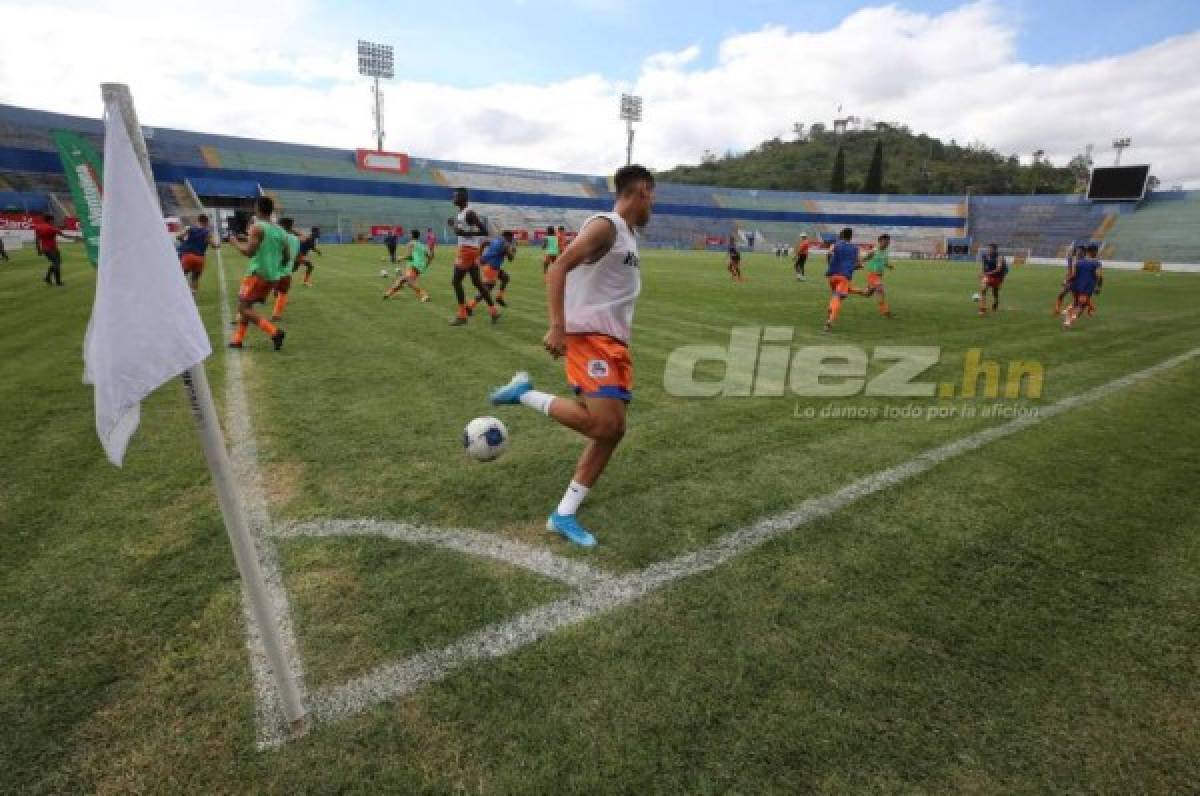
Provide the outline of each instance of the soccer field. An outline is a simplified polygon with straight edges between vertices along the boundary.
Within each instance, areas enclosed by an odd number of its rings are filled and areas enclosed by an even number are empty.
[[[306,737],[280,744],[263,718],[247,648],[238,576],[182,390],[168,386],[149,398],[123,470],[109,466],[94,435],[91,390],[81,385],[81,346],[96,278],[77,247],[67,247],[62,290],[41,285],[42,262],[27,249],[0,263],[0,728],[0,792],[672,792],[1021,791],[1186,792],[1200,787],[1200,524],[1197,519],[1200,361],[1192,357],[1102,391],[1097,389],[1200,347],[1200,278],[1187,274],[1108,273],[1097,314],[1065,333],[1051,311],[1063,269],[1017,266],[1005,285],[1000,313],[975,315],[976,264],[896,261],[887,283],[896,320],[880,318],[872,300],[848,298],[834,333],[821,332],[828,292],[816,261],[801,284],[784,259],[747,254],[744,284],[730,284],[722,253],[645,251],[633,344],[636,382],[625,441],[579,515],[600,541],[591,552],[573,548],[542,530],[582,447],[578,437],[526,408],[488,407],[487,390],[526,368],[540,388],[566,393],[561,365],[545,355],[540,251],[519,251],[504,319],[451,329],[450,248],[441,247],[425,283],[434,301],[421,305],[410,293],[382,302],[381,246],[325,246],[312,288],[293,287],[281,353],[253,328],[242,352],[225,350],[228,323],[212,254],[199,301],[216,350],[207,367],[231,444],[269,521],[307,693],[325,708]],[[954,385],[954,397],[775,395],[685,397],[663,386],[667,358],[684,346],[724,346],[744,327],[794,329],[789,345],[861,348],[873,379],[889,367],[877,346],[938,347],[938,362],[917,381]],[[466,459],[459,438],[468,419],[496,414],[512,434],[506,456],[488,465]],[[999,365],[1001,395],[963,397],[964,360],[973,348]],[[1037,363],[1045,375],[1040,395],[1002,395],[1010,362]],[[232,292],[245,260],[224,248],[225,293]],[[460,550],[413,540],[457,528]],[[503,555],[472,554],[485,538],[506,541]],[[696,370],[700,381],[719,381],[725,369],[709,361]],[[473,652],[458,642],[490,631],[492,646]],[[989,437],[1016,414],[1030,422]]]

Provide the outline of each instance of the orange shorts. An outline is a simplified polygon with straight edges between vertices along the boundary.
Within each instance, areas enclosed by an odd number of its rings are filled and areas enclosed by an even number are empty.
[[[291,274],[281,277],[273,286],[277,293],[284,294],[289,292],[292,279]]]
[[[495,284],[498,280],[500,270],[489,265],[484,265],[481,270],[482,272],[482,281],[486,284]]]
[[[578,395],[594,398],[612,398],[628,402],[632,399],[633,367],[627,346],[614,338],[600,334],[572,334],[567,336],[566,373],[568,381]]]
[[[184,273],[193,273],[197,275],[201,275],[205,266],[205,257],[192,253],[185,253],[181,255],[180,262]]]
[[[239,290],[238,297],[239,301],[249,303],[258,303],[265,302],[274,284],[256,275],[251,275],[243,278]]]
[[[984,287],[989,287],[995,289],[1000,287],[1003,281],[1003,277],[993,276],[984,276],[982,280]]]
[[[837,295],[844,298],[850,294],[851,282],[847,277],[839,275],[833,275],[828,277],[828,281],[832,292]]]
[[[875,288],[883,286],[883,275],[873,272],[868,272],[867,277],[867,283],[869,288]]]
[[[460,269],[467,269],[478,266],[480,254],[480,248],[472,246],[461,245],[457,247],[456,258],[454,266]]]

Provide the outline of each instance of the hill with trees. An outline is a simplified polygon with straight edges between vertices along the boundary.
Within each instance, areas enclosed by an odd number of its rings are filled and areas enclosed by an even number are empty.
[[[797,140],[772,139],[745,153],[720,156],[707,152],[699,165],[680,165],[656,175],[663,181],[728,187],[841,193],[964,194],[969,190],[975,194],[1073,193],[1085,186],[1091,162],[1084,153],[1077,156],[1066,166],[1056,167],[1039,152],[1032,165],[1021,165],[1015,154],[1004,155],[977,141],[964,146],[952,140],[947,144],[926,134],[914,134],[905,126],[878,123],[867,129],[835,133],[822,124],[796,125]]]

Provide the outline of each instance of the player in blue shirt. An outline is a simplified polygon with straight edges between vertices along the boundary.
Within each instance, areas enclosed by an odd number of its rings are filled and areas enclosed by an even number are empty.
[[[192,292],[197,293],[199,281],[205,266],[205,256],[208,248],[218,248],[212,238],[208,215],[200,213],[196,219],[196,224],[188,226],[177,235],[178,249],[182,270],[188,277]]]
[[[824,330],[830,332],[840,313],[841,303],[849,294],[863,295],[863,291],[853,286],[852,282],[854,271],[862,267],[859,248],[851,242],[853,234],[852,228],[845,228],[841,231],[839,240],[832,245],[827,253],[828,263],[826,274],[832,293],[828,306],[828,312]]]
[[[309,256],[311,252],[324,256],[317,246],[321,230],[315,226],[310,229],[309,235],[301,238],[299,253],[293,267],[293,273],[302,266],[306,269],[302,284],[307,287],[312,287],[312,276],[314,265]]]
[[[514,260],[516,252],[514,233],[510,230],[505,230],[501,236],[489,242],[480,257],[482,268],[482,280],[488,291],[493,293],[496,302],[501,306],[508,307],[504,297],[510,278],[505,268],[506,263]],[[485,299],[482,291],[467,305],[467,311],[470,315],[481,300]],[[498,281],[500,286],[498,291],[494,290]]]
[[[743,282],[744,280],[741,271],[741,256],[732,237],[730,243],[728,250],[728,257],[727,268],[734,282]]]
[[[1071,294],[1071,272],[1076,260],[1086,255],[1086,246],[1083,244],[1074,244],[1066,260],[1067,267],[1066,274],[1061,286],[1060,292],[1057,297],[1054,313],[1056,317],[1061,315],[1063,311],[1063,301],[1067,296]]]
[[[986,315],[987,309],[987,295],[989,288],[993,293],[992,312],[998,311],[999,291],[1008,272],[1008,265],[1006,259],[999,254],[997,244],[993,243],[980,256],[982,270],[981,277],[981,286],[978,311],[980,316]]]
[[[1094,314],[1095,306],[1092,297],[1100,293],[1103,285],[1102,263],[1098,258],[1099,247],[1094,244],[1088,244],[1084,256],[1076,259],[1072,266],[1069,277],[1073,296],[1073,303],[1063,314],[1063,327],[1068,330],[1085,310],[1090,315]]]

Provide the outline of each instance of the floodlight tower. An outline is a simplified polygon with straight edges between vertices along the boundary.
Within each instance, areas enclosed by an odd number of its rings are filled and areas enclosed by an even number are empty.
[[[622,94],[620,101],[620,118],[626,122],[627,132],[627,156],[626,165],[630,165],[632,161],[632,147],[635,132],[633,126],[633,122],[640,122],[642,118],[643,99],[640,97],[629,94]]]
[[[1132,139],[1129,137],[1121,137],[1123,138],[1114,139],[1112,145],[1116,152],[1114,166],[1119,166],[1124,149],[1129,148],[1132,144]]]
[[[383,96],[380,84],[380,78],[390,79],[394,77],[393,46],[358,40],[358,70],[360,75],[373,78],[374,118],[378,152],[383,150],[384,129],[383,118]]]

